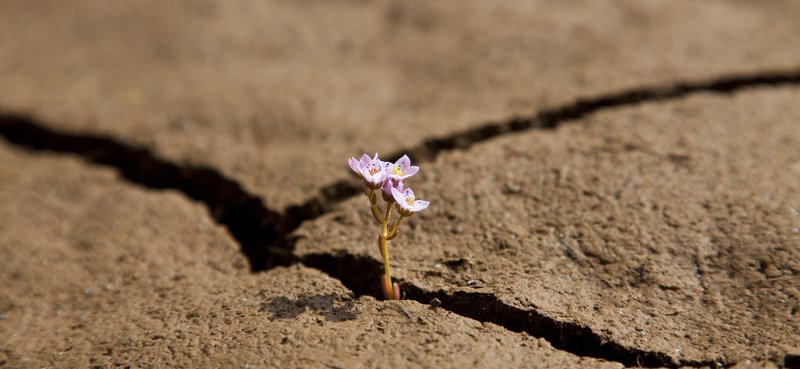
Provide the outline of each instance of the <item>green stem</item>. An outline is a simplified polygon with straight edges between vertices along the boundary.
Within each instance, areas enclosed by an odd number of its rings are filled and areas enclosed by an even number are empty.
[[[391,214],[392,211],[394,207],[392,203],[388,203],[386,209],[382,224],[381,234],[384,236],[388,236],[388,224],[390,220]]]
[[[391,213],[394,206],[388,202],[385,214],[382,224],[381,233],[379,237],[379,242],[383,258],[385,273],[388,281],[388,285],[391,287],[393,286],[391,277],[389,261],[388,247],[388,243],[387,239],[389,235],[388,230],[388,223],[390,219]],[[390,299],[395,299],[393,288],[391,288]]]

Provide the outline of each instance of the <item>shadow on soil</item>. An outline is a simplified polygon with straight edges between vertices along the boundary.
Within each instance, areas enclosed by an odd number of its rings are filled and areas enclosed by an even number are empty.
[[[715,361],[705,361],[701,362],[685,361],[677,362],[663,353],[645,351],[620,345],[593,332],[590,328],[571,322],[561,322],[541,314],[534,310],[524,310],[503,303],[496,296],[489,293],[426,291],[414,285],[400,280],[401,288],[404,299],[414,300],[422,304],[428,304],[435,298],[441,302],[441,308],[465,317],[502,326],[514,332],[524,332],[536,337],[545,339],[555,348],[569,352],[579,356],[590,357],[619,362],[628,367],[667,367],[676,368],[681,366],[721,368],[732,364]],[[364,283],[363,280],[378,280],[382,272],[382,263],[367,256],[338,253],[336,254],[314,254],[304,257],[301,261],[304,265],[318,269],[339,280],[358,297],[365,295],[373,296],[377,299],[384,299],[376,283]]]
[[[294,241],[291,234],[305,221],[316,219],[341,202],[361,192],[355,180],[337,182],[320,188],[320,195],[300,205],[287,208],[283,213],[268,208],[260,198],[247,192],[239,183],[210,168],[173,163],[157,157],[147,149],[135,147],[115,139],[96,135],[60,132],[25,115],[0,113],[0,134],[10,143],[36,151],[49,151],[76,155],[87,161],[116,168],[130,182],[154,189],[174,189],[206,205],[215,220],[226,227],[239,243],[242,251],[248,257],[253,273],[298,262],[293,252]],[[593,98],[588,98],[527,117],[519,117],[499,122],[490,122],[471,129],[431,139],[387,156],[392,160],[407,152],[417,162],[429,161],[448,150],[463,149],[502,135],[533,129],[551,129],[601,110],[643,103],[677,99],[698,92],[732,93],[747,87],[800,84],[800,69],[784,71],[730,76],[698,82],[679,82],[668,85],[632,89]],[[527,311],[503,304],[494,295],[458,292],[451,294],[423,290],[405,282],[402,287],[408,298],[425,303],[436,297],[442,302],[442,307],[460,315],[501,325],[511,330],[546,338],[556,347],[580,355],[612,360],[634,366],[678,366],[667,355],[627,348],[605,340],[586,327],[567,322],[558,322],[532,311]],[[358,295],[380,296],[379,290],[363,290],[356,279],[379,278],[380,268],[373,259],[348,255],[321,254],[306,257],[302,262],[339,278]],[[787,355],[781,359],[787,367],[798,368],[797,356]],[[682,365],[716,367],[727,364],[708,362],[681,362]],[[300,301],[300,306],[314,307],[312,301]],[[276,301],[275,305],[292,301]]]

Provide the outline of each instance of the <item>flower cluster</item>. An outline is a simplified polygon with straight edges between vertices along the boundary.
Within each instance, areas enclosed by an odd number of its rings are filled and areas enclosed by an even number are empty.
[[[380,160],[377,153],[371,158],[365,154],[358,160],[352,156],[348,161],[350,168],[364,180],[364,188],[374,190],[380,189],[385,201],[397,203],[398,210],[403,216],[407,217],[414,213],[425,209],[429,205],[429,201],[416,200],[414,193],[410,188],[405,188],[404,181],[419,171],[419,166],[412,166],[409,158],[406,154],[393,163]]]
[[[377,153],[372,158],[365,154],[359,160],[352,156],[348,161],[349,166],[363,181],[363,191],[370,201],[372,214],[376,222],[381,225],[381,232],[378,238],[379,247],[384,263],[385,274],[381,279],[381,283],[385,297],[389,299],[400,299],[399,287],[397,283],[392,284],[388,258],[388,242],[399,235],[399,228],[403,219],[427,208],[430,202],[422,200],[417,200],[412,190],[406,187],[405,181],[418,172],[420,167],[411,165],[410,159],[405,155],[393,163],[380,160]],[[386,204],[383,213],[379,208],[376,191],[380,193]],[[395,221],[391,222],[391,212],[396,208],[399,215]]]

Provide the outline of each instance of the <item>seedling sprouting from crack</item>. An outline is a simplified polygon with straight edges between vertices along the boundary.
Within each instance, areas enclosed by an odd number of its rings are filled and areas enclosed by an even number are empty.
[[[388,252],[389,242],[399,236],[399,228],[403,219],[428,207],[429,201],[417,200],[412,190],[405,187],[405,181],[419,171],[419,167],[411,165],[410,160],[406,154],[394,163],[381,161],[377,154],[372,158],[365,154],[359,160],[352,156],[348,161],[349,166],[363,181],[362,190],[370,201],[372,216],[381,227],[378,242],[381,255],[383,259],[385,273],[381,278],[381,286],[386,300],[400,300],[399,284],[392,282],[391,277]],[[378,192],[385,202],[385,211],[380,210],[378,199]],[[392,222],[392,211],[397,208],[398,217]]]

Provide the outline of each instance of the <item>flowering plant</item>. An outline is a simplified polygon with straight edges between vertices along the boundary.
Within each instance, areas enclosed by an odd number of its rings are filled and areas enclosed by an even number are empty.
[[[389,241],[395,239],[399,234],[399,228],[403,219],[428,207],[430,202],[416,199],[413,191],[405,186],[405,181],[419,171],[419,167],[411,165],[410,159],[405,155],[393,163],[380,160],[377,153],[372,158],[365,154],[359,160],[352,156],[348,161],[349,166],[363,181],[362,190],[369,200],[371,205],[371,213],[376,222],[382,226],[378,239],[378,243],[381,255],[383,259],[385,273],[381,278],[381,285],[385,298],[389,300],[400,300],[400,294],[399,285],[391,280],[388,251]],[[383,213],[379,208],[377,191],[386,203]],[[396,220],[392,223],[392,212],[396,207],[398,215]]]

